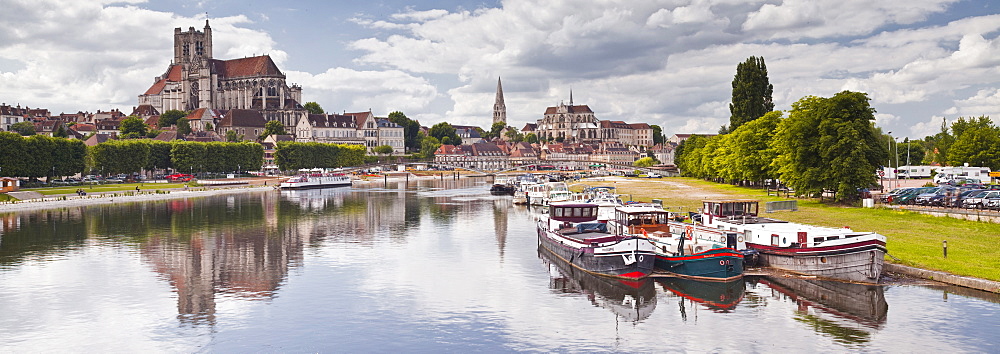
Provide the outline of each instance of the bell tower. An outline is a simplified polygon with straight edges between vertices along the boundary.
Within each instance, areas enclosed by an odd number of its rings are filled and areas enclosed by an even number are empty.
[[[500,78],[498,76],[498,82],[495,101],[493,108],[493,124],[500,122],[506,124],[506,109],[503,94],[501,82]]]

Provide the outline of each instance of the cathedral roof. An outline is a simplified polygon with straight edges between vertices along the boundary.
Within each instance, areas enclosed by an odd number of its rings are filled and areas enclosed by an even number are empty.
[[[223,77],[230,78],[260,76],[284,76],[272,60],[268,55],[228,60],[214,60],[212,61],[218,74]]]
[[[159,80],[152,85],[143,95],[153,95],[160,94],[168,82],[177,82],[181,81],[182,77],[182,65],[171,65],[165,77]]]
[[[594,113],[589,107],[588,105],[570,105],[568,106],[563,106],[567,108],[567,113]],[[558,114],[558,107],[547,107],[545,113],[546,115],[551,114]]]

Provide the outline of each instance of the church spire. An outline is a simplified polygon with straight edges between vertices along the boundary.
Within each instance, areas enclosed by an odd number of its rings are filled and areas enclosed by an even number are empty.
[[[498,76],[498,81],[495,101],[493,109],[493,124],[500,122],[506,124],[506,108],[505,106],[502,88],[501,80]]]
[[[569,102],[569,106],[573,106],[573,93],[571,88],[570,93]]]

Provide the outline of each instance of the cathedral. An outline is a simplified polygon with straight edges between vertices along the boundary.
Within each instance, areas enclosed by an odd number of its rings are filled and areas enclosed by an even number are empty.
[[[216,110],[246,109],[258,111],[267,121],[278,120],[291,132],[299,120],[309,114],[301,105],[301,87],[296,85],[289,86],[284,75],[268,55],[257,56],[239,59],[221,60],[213,58],[211,29],[207,19],[203,32],[191,27],[184,33],[179,27],[174,30],[174,53],[173,60],[163,75],[155,78],[152,86],[143,94],[139,95],[139,105],[150,105],[161,113],[170,110],[192,111],[201,108]]]

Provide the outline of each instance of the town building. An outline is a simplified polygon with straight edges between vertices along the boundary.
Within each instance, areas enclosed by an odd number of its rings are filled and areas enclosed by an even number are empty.
[[[11,131],[10,127],[14,124],[30,120],[28,117],[28,107],[22,108],[19,105],[14,107],[4,104],[0,105],[0,130],[7,131]]]
[[[596,144],[604,142],[614,142],[631,147],[648,147],[653,145],[653,131],[650,125],[645,123],[628,123],[621,121],[603,121],[598,119],[592,109],[587,105],[574,105],[571,91],[569,105],[561,103],[557,106],[547,108],[542,119],[540,119],[535,123],[528,123],[521,130],[521,134],[533,133],[542,141],[584,144]]]
[[[298,121],[308,113],[301,105],[301,87],[287,84],[286,77],[268,55],[228,60],[214,59],[212,48],[212,30],[207,19],[203,32],[191,27],[186,32],[176,27],[174,33],[174,57],[164,74],[155,78],[151,87],[137,98],[139,105],[149,105],[159,113],[174,110],[190,111],[201,108],[220,110],[242,109],[258,111],[267,121],[276,120],[281,122],[287,130],[293,130]]]

